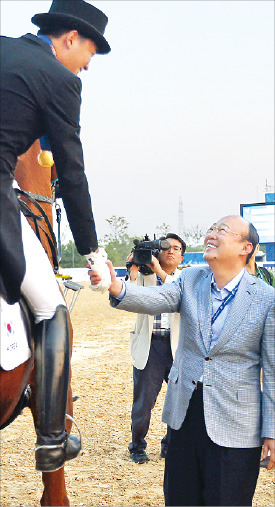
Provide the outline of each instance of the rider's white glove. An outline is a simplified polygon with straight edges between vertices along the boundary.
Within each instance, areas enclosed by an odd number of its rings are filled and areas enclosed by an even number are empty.
[[[103,293],[109,289],[111,282],[111,277],[109,269],[106,263],[107,258],[107,254],[103,248],[99,248],[99,252],[92,252],[85,256],[92,270],[96,271],[99,275],[101,277],[101,281],[96,285],[90,285],[90,288],[95,291],[99,291]]]

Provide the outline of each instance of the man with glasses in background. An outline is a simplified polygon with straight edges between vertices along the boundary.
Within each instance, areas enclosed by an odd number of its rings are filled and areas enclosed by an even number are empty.
[[[152,411],[164,380],[168,383],[168,377],[178,343],[179,329],[179,313],[169,314],[165,313],[153,316],[147,314],[137,315],[135,330],[130,333],[130,339],[133,368],[134,396],[131,415],[132,421],[131,427],[132,435],[132,440],[129,445],[130,459],[136,463],[143,463],[149,460],[145,450],[147,445],[145,437],[148,433]],[[132,265],[130,271],[130,282],[143,286],[154,286],[172,282],[180,276],[181,270],[177,268],[182,261],[186,246],[185,242],[176,234],[168,233],[165,238],[170,244],[170,250],[160,250],[158,259],[153,255],[151,269],[153,274],[143,275],[137,266]],[[167,452],[167,433],[161,441],[161,457],[165,457]],[[127,261],[132,261],[133,254],[129,254]]]
[[[168,312],[180,312],[180,330],[178,346],[170,373],[162,420],[171,428],[165,466],[164,489],[166,505],[173,506],[187,505],[246,506],[251,505],[258,477],[262,449],[262,461],[269,455],[267,470],[275,469],[275,431],[274,408],[275,378],[274,315],[274,289],[261,280],[249,274],[245,268],[249,254],[253,252],[258,242],[257,232],[253,225],[239,216],[228,216],[221,219],[208,230],[204,242],[204,258],[209,265],[183,270],[181,276],[174,282],[158,287],[138,287],[131,285],[124,286],[116,277],[110,261],[109,265],[112,281],[110,287],[112,307],[133,312],[154,314]],[[91,281],[95,286],[100,280],[100,276],[94,271],[90,271]],[[263,381],[261,388],[261,368]]]

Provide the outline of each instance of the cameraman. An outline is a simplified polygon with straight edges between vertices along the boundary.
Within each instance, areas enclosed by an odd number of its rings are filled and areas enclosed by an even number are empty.
[[[177,348],[179,332],[179,314],[162,314],[153,317],[147,314],[138,314],[134,332],[130,332],[130,342],[133,365],[134,395],[131,418],[132,441],[129,445],[130,457],[135,463],[143,463],[149,459],[145,451],[147,445],[145,438],[149,428],[151,413],[162,386],[163,380],[168,381],[169,372],[173,362],[173,357]],[[152,264],[148,265],[154,273],[147,275],[142,275],[136,265],[132,265],[130,271],[130,282],[145,286],[153,286],[171,282],[179,277],[181,271],[177,268],[182,261],[186,246],[185,242],[176,234],[168,233],[165,238],[170,244],[170,250],[160,250],[159,258],[152,256]],[[161,457],[165,457],[167,450],[167,435],[161,440]],[[132,261],[133,253],[128,256],[127,261]]]

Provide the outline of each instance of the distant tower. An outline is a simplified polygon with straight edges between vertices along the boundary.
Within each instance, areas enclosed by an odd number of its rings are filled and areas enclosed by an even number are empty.
[[[179,235],[182,239],[184,235],[184,225],[183,208],[183,204],[181,196],[179,198],[179,203],[178,220],[178,227]]]

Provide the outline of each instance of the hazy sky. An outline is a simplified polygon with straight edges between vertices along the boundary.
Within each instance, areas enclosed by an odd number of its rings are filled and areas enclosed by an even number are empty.
[[[130,232],[137,235],[156,233],[156,226],[165,222],[178,233],[179,197],[183,200],[184,224],[186,228],[196,224],[206,227],[221,216],[239,212],[239,204],[263,201],[266,179],[273,192],[274,147],[274,0],[204,0],[160,1],[104,0],[91,2],[106,13],[109,19],[105,35],[112,48],[110,55],[98,55],[91,62],[89,71],[80,74],[83,83],[81,121],[81,132],[87,177],[89,182],[98,234],[100,238],[110,230],[105,220],[112,215],[124,216],[130,222]],[[17,37],[27,32],[36,33],[36,28],[30,21],[32,14],[49,11],[51,1],[29,1],[1,0],[1,34]]]

